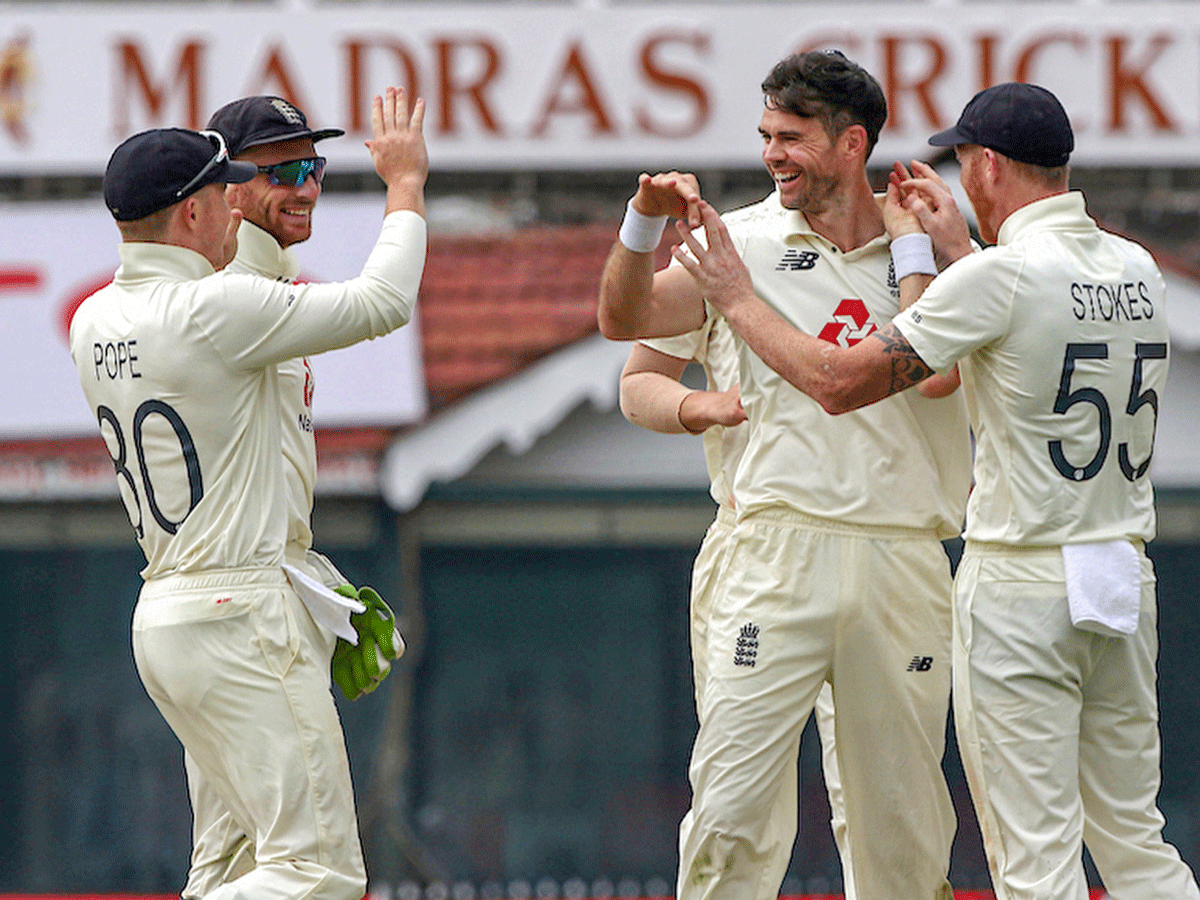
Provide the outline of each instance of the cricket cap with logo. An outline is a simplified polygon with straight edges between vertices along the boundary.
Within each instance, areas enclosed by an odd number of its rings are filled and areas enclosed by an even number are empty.
[[[178,128],[163,128],[144,131],[129,137],[115,149],[107,165],[102,184],[105,203],[116,221],[132,221],[143,218],[182,201],[206,186],[215,183],[244,183],[257,175],[257,167],[250,163],[230,160],[223,137],[217,132],[199,132]]]
[[[300,138],[310,138],[313,142],[344,135],[344,129],[332,128],[315,130],[309,127],[305,114],[285,99],[268,95],[255,95],[233,101],[221,107],[210,118],[206,127],[220,132],[228,143],[230,154],[236,158],[249,148],[266,144]]]
[[[1011,82],[993,86],[976,94],[963,110],[955,126],[931,136],[928,142],[934,146],[952,146],[960,144],[974,144],[991,149],[1013,160],[1049,168],[1066,165],[1074,146],[1073,132],[1067,113],[1055,95],[1042,86]]]

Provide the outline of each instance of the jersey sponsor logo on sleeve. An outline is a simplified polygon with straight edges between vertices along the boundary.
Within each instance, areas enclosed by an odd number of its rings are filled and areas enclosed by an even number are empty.
[[[775,268],[776,271],[797,271],[813,269],[819,259],[819,253],[812,251],[805,251],[789,248]]]
[[[870,321],[870,314],[864,302],[860,299],[842,299],[835,310],[831,321],[826,324],[817,335],[822,340],[844,347],[853,346],[876,330],[875,324]]]

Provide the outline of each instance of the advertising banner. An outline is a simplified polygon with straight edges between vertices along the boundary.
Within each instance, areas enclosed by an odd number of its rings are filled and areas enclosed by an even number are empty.
[[[0,354],[0,378],[6,386],[6,397],[0,405],[0,439],[90,436],[98,434],[95,412],[87,408],[68,349],[67,332],[70,316],[86,296],[110,281],[118,263],[119,233],[101,200],[85,202],[0,205],[0,315],[5,353]],[[413,322],[388,336],[316,357],[311,361],[315,376],[314,423],[318,428],[405,425],[424,418],[426,404],[418,321]],[[322,198],[314,215],[314,237],[296,247],[304,281],[339,281],[358,275],[377,236],[385,203],[380,195]]]
[[[683,167],[757,164],[760,83],[775,62],[796,49],[839,47],[878,76],[890,101],[890,119],[875,157],[886,161],[926,153],[926,136],[953,123],[965,102],[982,87],[1010,79],[1043,83],[1061,96],[1077,128],[1076,163],[1192,164],[1200,131],[1200,4],[1190,2],[678,3],[550,4],[530,3],[281,4],[16,4],[0,7],[0,173],[99,172],[116,143],[140,129],[166,125],[201,126],[221,103],[249,93],[279,93],[306,110],[315,125],[346,128],[348,137],[321,147],[342,167],[370,168],[361,140],[369,136],[371,96],[389,85],[401,85],[428,101],[427,131],[433,164],[444,169]]]

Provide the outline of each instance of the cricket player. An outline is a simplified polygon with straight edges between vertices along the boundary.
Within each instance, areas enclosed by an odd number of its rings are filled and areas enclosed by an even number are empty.
[[[959,534],[969,482],[969,435],[962,396],[927,398],[917,394],[833,420],[743,341],[737,340],[738,379],[749,428],[747,442],[733,480],[737,518],[718,565],[707,639],[709,666],[690,769],[693,803],[681,826],[679,899],[756,897],[778,890],[780,844],[769,817],[795,763],[799,737],[823,684],[830,683],[836,708],[835,745],[845,804],[854,888],[861,897],[945,900],[952,895],[947,876],[955,816],[941,767],[950,682],[950,574],[941,539]],[[724,216],[739,255],[754,272],[754,287],[785,322],[827,334],[830,341],[858,342],[901,309],[880,205],[866,177],[866,162],[886,117],[886,102],[877,81],[839,52],[812,52],[783,59],[763,82],[762,158],[777,188],[766,200]],[[708,319],[703,289],[678,265],[654,272],[653,252],[669,214],[699,226],[700,192],[694,175],[673,172],[641,176],[602,277],[599,322],[606,337],[624,339],[681,334],[701,327]]]
[[[360,276],[338,285],[296,285],[222,271],[235,255],[240,213],[230,213],[224,185],[245,183],[259,172],[253,164],[231,161],[221,134],[161,128],[133,136],[115,150],[104,176],[105,200],[122,233],[121,264],[113,283],[83,302],[70,326],[72,356],[114,462],[123,501],[147,561],[133,623],[134,657],[144,685],[198,769],[254,845],[254,868],[206,893],[209,900],[309,897],[360,900],[366,885],[344,741],[329,686],[332,636],[314,617],[284,573],[288,525],[278,364],[390,332],[410,320],[420,281],[426,246],[423,191],[429,167],[422,132],[424,103],[417,99],[410,114],[404,91],[391,89],[373,101],[371,157],[388,190],[382,233]]]
[[[1154,535],[1155,513],[1148,471],[1169,353],[1163,278],[1149,252],[1133,242],[1102,231],[1086,213],[1083,195],[1069,190],[1068,161],[1075,142],[1068,115],[1054,95],[1040,86],[1007,83],[983,90],[968,103],[955,126],[930,138],[932,145],[954,147],[984,242],[996,245],[963,257],[935,277],[932,242],[967,229],[947,187],[929,167],[897,168],[884,209],[894,244],[903,298],[915,301],[883,328],[853,348],[835,348],[779,319],[756,295],[733,236],[709,206],[699,203],[708,248],[687,234],[690,253],[677,256],[743,339],[798,388],[833,413],[850,415],[958,362],[971,408],[977,443],[964,553],[956,575],[954,618],[954,699],[960,747],[999,900],[1087,900],[1082,848],[1086,844],[1113,900],[1197,900],[1196,877],[1161,834],[1164,820],[1157,806],[1160,771],[1155,662],[1157,654],[1155,576],[1144,545]]]
[[[659,433],[701,433],[711,494],[719,509],[701,544],[693,566],[689,616],[696,710],[702,710],[710,663],[708,651],[709,619],[716,587],[714,575],[736,517],[737,505],[731,488],[747,438],[746,416],[740,400],[734,335],[722,318],[710,314],[701,328],[682,336],[635,341],[620,380],[620,407],[628,421]],[[822,766],[831,812],[831,827],[842,863],[845,900],[855,900],[843,801],[834,740],[834,707],[831,687],[826,681],[818,694],[814,709],[822,748]],[[769,886],[783,880],[797,833],[798,771],[794,764],[784,769],[785,780],[770,814],[768,831],[780,847],[769,858],[777,871],[764,878],[763,900],[772,900],[777,892]],[[704,367],[707,389],[694,391],[680,382],[685,369],[692,361]]]
[[[224,271],[257,275],[272,282],[295,283],[300,266],[291,247],[311,237],[313,211],[320,193],[326,160],[316,154],[316,142],[345,134],[340,128],[311,129],[303,112],[281,97],[257,94],[227,103],[214,113],[205,127],[223,135],[231,159],[253,162],[259,172],[250,181],[228,186],[226,196],[231,208],[241,212],[237,254]],[[358,595],[332,561],[312,548],[311,522],[317,466],[313,421],[313,402],[316,389],[314,367],[308,358],[285,360],[276,366],[282,417],[281,426],[288,529],[285,556],[288,564],[318,583]],[[184,756],[193,817],[193,851],[184,897],[204,897],[217,885],[239,877],[254,866],[254,844],[232,816],[189,755]],[[374,668],[370,685],[354,685],[343,667],[335,666],[332,675],[347,698],[354,699],[377,686],[390,670],[390,661],[404,649],[397,631],[395,647],[372,651],[383,668]],[[339,636],[335,652],[338,658],[361,651]]]

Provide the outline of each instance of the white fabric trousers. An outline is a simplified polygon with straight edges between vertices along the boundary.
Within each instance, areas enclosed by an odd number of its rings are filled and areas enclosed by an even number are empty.
[[[1107,637],[1073,627],[1068,612],[1060,548],[1019,549],[968,542],[956,576],[954,655],[954,709],[960,751],[980,825],[998,900],[1086,900],[1088,895],[1081,850],[1085,842],[1113,900],[1200,900],[1193,873],[1161,835],[1164,820],[1156,802],[1161,779],[1156,683],[1157,638],[1155,580],[1152,563],[1141,553],[1142,587],[1139,629],[1130,637]]]
[[[702,699],[708,679],[707,639],[714,595],[717,585],[716,577],[726,543],[733,531],[736,520],[735,510],[722,506],[707,531],[693,564],[690,603],[690,635],[696,708],[699,715],[703,707]],[[831,811],[831,828],[843,867],[843,889],[845,900],[855,900],[849,844],[834,733],[834,706],[831,686],[825,681],[818,695],[814,709],[822,750],[822,769]],[[767,819],[766,841],[772,845],[755,900],[775,900],[789,863],[798,828],[798,773],[795,764],[784,768],[784,779]],[[691,819],[689,815],[683,827],[690,830]]]
[[[316,626],[279,569],[246,569],[154,580],[144,585],[133,618],[134,657],[145,688],[185,748],[193,800],[198,799],[196,835],[218,822],[249,837],[254,861],[199,859],[183,896],[219,900],[360,900],[366,888],[348,761],[339,717],[329,687],[329,637]],[[229,847],[229,836],[211,841],[213,847]]]
[[[941,767],[948,708],[951,612],[949,565],[942,544],[931,532],[857,528],[784,511],[748,515],[735,525],[713,570],[712,604],[705,627],[694,634],[694,655],[704,663],[698,699],[700,725],[689,769],[694,801],[680,828],[679,900],[775,896],[786,867],[795,830],[795,768],[800,736],[824,682],[831,683],[836,706],[835,739],[848,833],[855,844],[850,866],[858,896],[891,900],[949,900],[947,876],[955,816]]]

